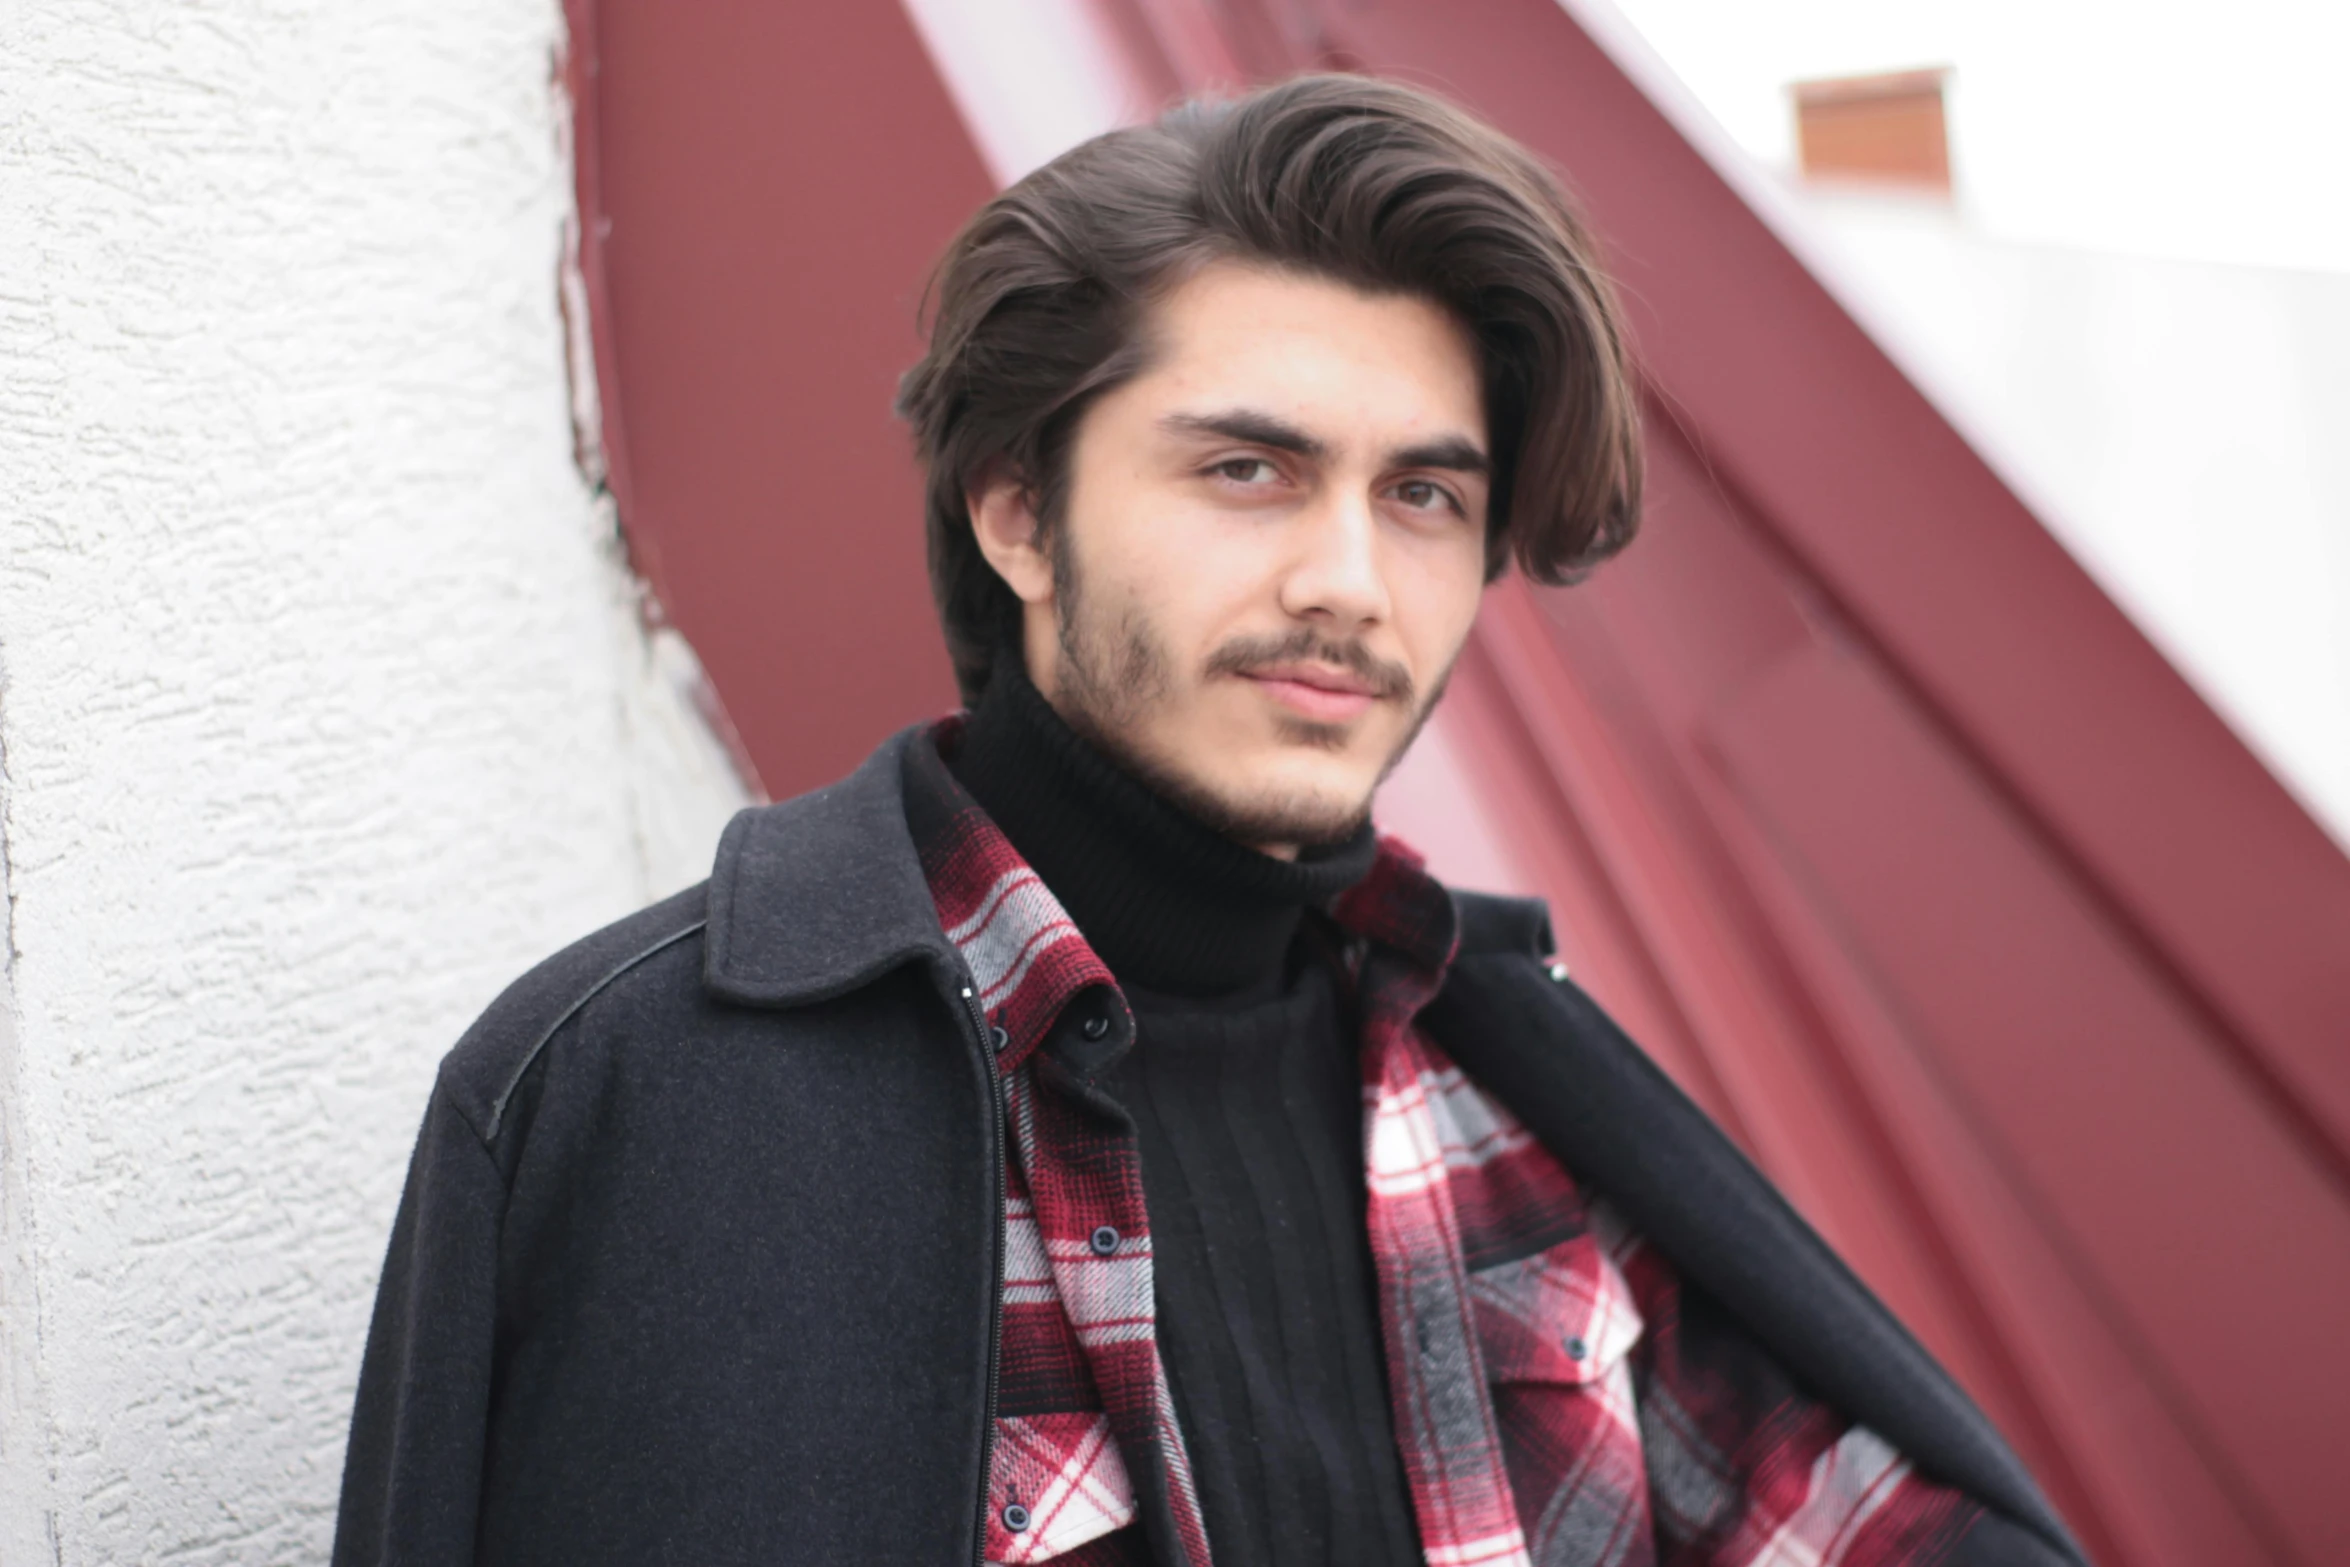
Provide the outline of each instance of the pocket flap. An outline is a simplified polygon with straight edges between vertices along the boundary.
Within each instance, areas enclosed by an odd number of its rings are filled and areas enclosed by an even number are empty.
[[[1134,1493],[1105,1414],[1080,1412],[998,1419],[992,1462],[985,1560],[990,1563],[1015,1564],[1048,1561],[1133,1522],[1137,1512]]]
[[[1601,1380],[1638,1342],[1644,1324],[1624,1277],[1596,1234],[1589,1232],[1531,1256],[1477,1270],[1468,1279],[1489,1381],[1583,1384]]]

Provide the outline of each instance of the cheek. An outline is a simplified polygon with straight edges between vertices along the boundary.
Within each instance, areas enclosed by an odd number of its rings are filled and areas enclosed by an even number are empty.
[[[1203,657],[1237,629],[1261,629],[1262,605],[1272,600],[1277,554],[1271,532],[1139,490],[1113,522],[1106,518],[1081,563],[1088,595],[1107,609],[1114,601],[1120,614],[1144,619],[1167,650],[1184,658]]]
[[[1464,547],[1450,540],[1445,548],[1417,552],[1391,580],[1390,597],[1399,631],[1420,679],[1430,680],[1451,662],[1467,635],[1481,604],[1484,585],[1484,557],[1481,540]]]

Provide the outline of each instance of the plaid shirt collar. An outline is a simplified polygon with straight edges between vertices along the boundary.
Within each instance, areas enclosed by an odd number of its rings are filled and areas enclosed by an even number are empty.
[[[1026,1065],[1039,1050],[1053,1044],[1078,1071],[1090,1076],[1118,1058],[1134,1039],[1133,1019],[1116,982],[1050,893],[945,765],[965,722],[960,715],[942,719],[908,746],[905,762],[907,817],[934,897],[949,889],[973,889],[952,911],[942,906],[942,924],[970,970],[981,1009],[1007,1036],[998,1046],[998,1067],[1008,1075]],[[1458,945],[1457,915],[1450,896],[1407,845],[1383,837],[1371,870],[1326,910],[1344,933],[1367,946],[1366,956],[1414,1011],[1438,992]],[[1109,1028],[1099,1041],[1054,1041],[1054,1026],[1074,1000],[1090,989],[1101,993],[1088,1004]],[[997,919],[1006,904],[1027,918]]]
[[[1105,1063],[1133,1042],[1133,1020],[1111,975],[1043,884],[946,767],[941,752],[952,749],[963,724],[959,716],[942,721],[906,751],[907,818],[947,939],[962,957],[977,1005],[998,1034],[994,1042],[999,1071],[1008,1077],[1028,1065],[1072,1001],[1086,991],[1099,990],[1092,1014],[1108,1026],[1100,1056]]]

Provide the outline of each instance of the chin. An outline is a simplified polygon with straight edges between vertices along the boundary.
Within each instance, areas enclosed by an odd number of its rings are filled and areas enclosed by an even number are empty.
[[[1357,757],[1371,739],[1359,725],[1329,726],[1285,720],[1277,731],[1236,734],[1229,730],[1154,737],[1159,743],[1141,746],[1125,735],[1088,728],[1096,743],[1159,794],[1226,838],[1261,849],[1279,846],[1311,849],[1342,844],[1354,836],[1369,818],[1371,798],[1382,771]]]
[[[1336,847],[1356,837],[1369,819],[1368,802],[1282,796],[1259,797],[1232,802],[1220,821],[1211,822],[1230,838],[1258,849],[1294,848],[1308,851]]]
[[[1256,846],[1293,845],[1309,849],[1341,844],[1357,834],[1370,815],[1371,787],[1349,767],[1343,777],[1328,776],[1328,770],[1275,765],[1261,770],[1239,770],[1220,778],[1195,778],[1180,802],[1229,838]]]

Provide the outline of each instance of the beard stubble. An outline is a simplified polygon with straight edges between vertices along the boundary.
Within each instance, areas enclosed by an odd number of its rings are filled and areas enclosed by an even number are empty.
[[[1060,672],[1055,706],[1071,727],[1145,784],[1220,834],[1250,847],[1293,846],[1303,850],[1333,847],[1353,839],[1369,820],[1371,796],[1347,803],[1296,792],[1240,798],[1173,760],[1153,756],[1137,743],[1153,710],[1178,695],[1173,661],[1140,606],[1129,603],[1113,613],[1097,613],[1082,585],[1064,527],[1055,530],[1051,545]],[[1402,703],[1412,716],[1404,734],[1380,768],[1372,789],[1390,773],[1418,736],[1449,682],[1450,665],[1417,702],[1408,670],[1376,657],[1358,641],[1327,638],[1309,626],[1284,635],[1232,639],[1211,653],[1200,672],[1201,683],[1288,661],[1310,659],[1344,667],[1368,684],[1376,700]],[[1336,751],[1350,739],[1345,727],[1285,716],[1278,722],[1284,742]]]

